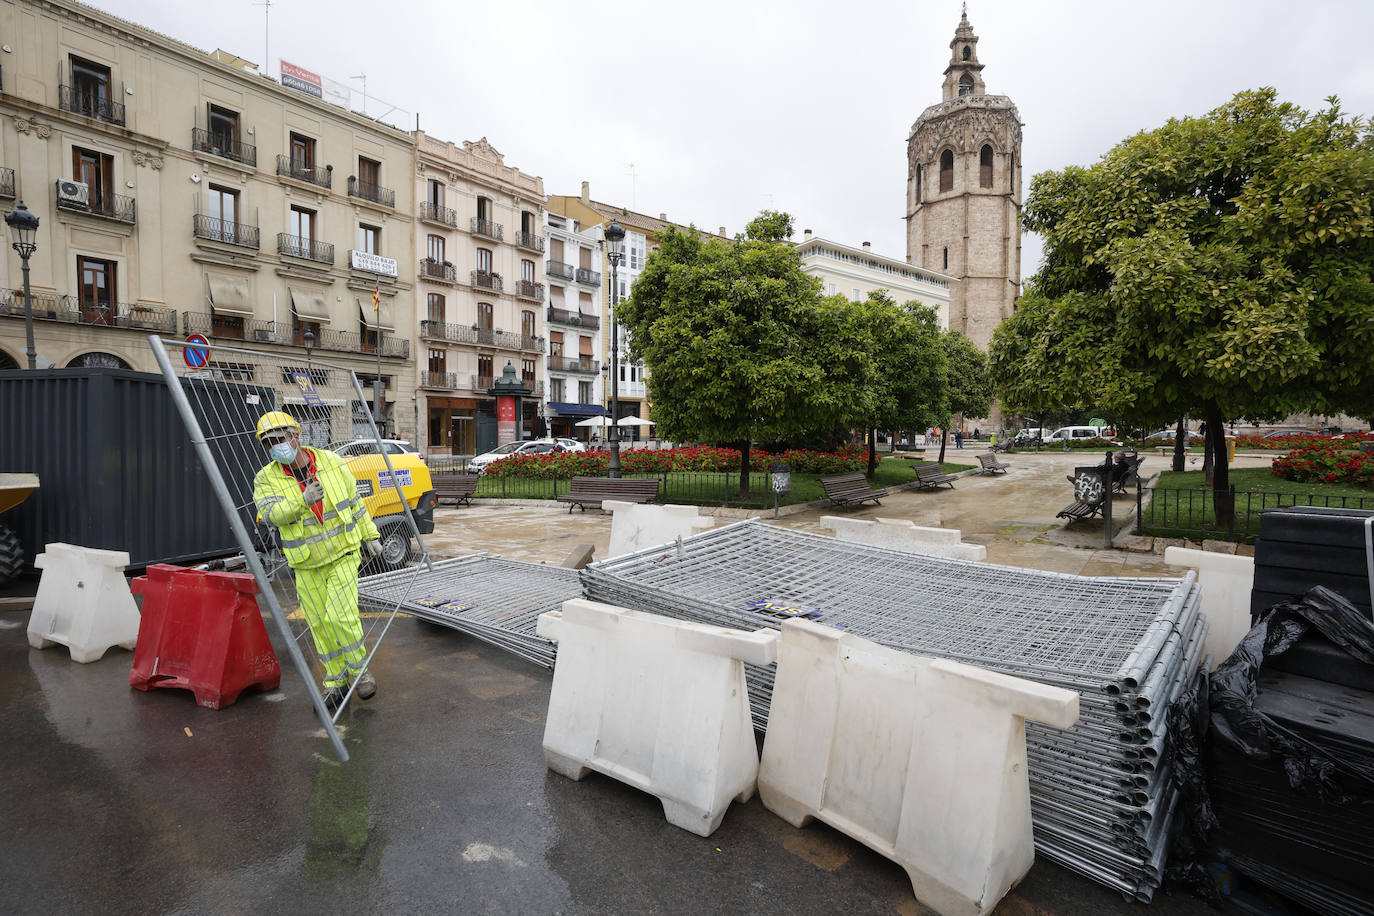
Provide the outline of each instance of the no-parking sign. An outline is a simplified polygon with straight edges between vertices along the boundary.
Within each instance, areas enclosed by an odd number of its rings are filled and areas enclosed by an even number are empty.
[[[193,334],[186,338],[187,345],[183,349],[184,361],[189,368],[202,368],[208,363],[208,341],[203,335]]]

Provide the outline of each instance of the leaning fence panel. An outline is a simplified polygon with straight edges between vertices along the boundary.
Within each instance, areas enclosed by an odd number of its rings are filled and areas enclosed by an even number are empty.
[[[351,368],[264,352],[206,344],[171,353],[158,336],[149,341],[198,457],[241,550],[244,564],[253,575],[339,759],[349,759],[334,723],[355,697],[366,699],[377,689],[369,665],[421,567],[429,561],[412,507],[432,505],[433,486],[423,463],[396,463],[386,454],[363,392]],[[395,570],[396,600],[359,610],[358,582],[361,571]],[[326,447],[339,443],[343,456]],[[281,446],[275,455],[268,450],[274,442]]]

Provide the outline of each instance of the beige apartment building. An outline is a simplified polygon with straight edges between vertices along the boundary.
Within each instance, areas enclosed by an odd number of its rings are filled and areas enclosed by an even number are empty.
[[[414,193],[416,198],[415,249],[419,290],[417,315],[419,400],[424,421],[420,444],[428,454],[472,455],[497,446],[496,400],[490,389],[509,363],[531,394],[520,402],[519,439],[538,434],[545,387],[545,322],[543,180],[504,163],[502,155],[483,138],[456,145],[416,131],[414,135]]]
[[[411,338],[415,324],[413,151],[411,135],[266,79],[251,64],[221,50],[211,54],[70,0],[0,0],[0,209],[11,210],[20,198],[40,220],[37,251],[31,260],[37,355],[56,366],[111,366],[156,371],[146,334],[178,340],[199,333],[214,343],[255,348],[304,363],[307,330],[314,335],[313,361],[354,368],[366,387],[376,378],[378,349],[386,395],[386,432],[412,439],[419,419]],[[24,305],[19,258],[7,243],[0,268],[0,368],[24,366]],[[399,261],[397,275],[380,277],[380,310],[373,311],[374,272],[353,266],[376,265],[373,254]],[[239,372],[212,354],[209,372]]]

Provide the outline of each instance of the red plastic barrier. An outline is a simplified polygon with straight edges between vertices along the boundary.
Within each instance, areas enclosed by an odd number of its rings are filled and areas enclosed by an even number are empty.
[[[266,691],[278,688],[282,673],[256,603],[257,584],[252,575],[194,570],[163,564],[149,565],[145,576],[134,579],[130,589],[144,598],[130,686],[146,691],[158,686],[193,690],[198,704],[215,710],[234,703],[243,689],[255,685]]]

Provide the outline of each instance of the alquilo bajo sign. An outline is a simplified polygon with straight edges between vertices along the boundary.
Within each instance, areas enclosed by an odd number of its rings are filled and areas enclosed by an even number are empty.
[[[394,278],[398,276],[398,262],[393,259],[353,249],[349,251],[351,256],[351,269],[388,276]]]
[[[280,60],[281,81],[282,85],[310,95],[318,99],[323,99],[323,86],[321,77],[317,74],[299,67],[284,60]]]

